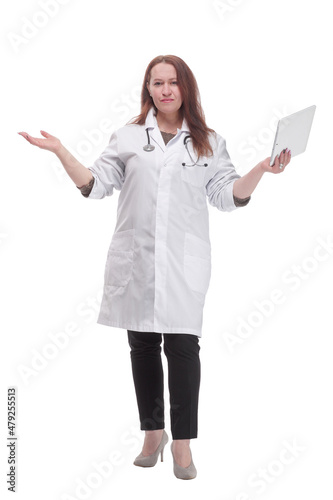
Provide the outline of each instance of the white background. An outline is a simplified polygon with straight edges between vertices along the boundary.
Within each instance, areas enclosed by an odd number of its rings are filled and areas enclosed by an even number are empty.
[[[1,157],[0,257],[1,261],[1,494],[7,490],[7,387],[17,387],[17,498],[43,500],[130,498],[201,498],[209,491],[211,500],[307,499],[332,497],[332,445],[331,362],[333,249],[322,244],[333,240],[331,193],[333,179],[331,153],[332,80],[331,63],[332,46],[330,2],[322,0],[221,0],[218,4],[207,0],[133,1],[79,0],[45,2],[20,0],[2,5],[1,26]],[[243,175],[269,155],[278,118],[314,104],[317,108],[306,153],[295,157],[281,175],[264,174],[248,206],[226,214],[210,206],[210,231],[213,250],[213,272],[205,308],[201,348],[202,376],[199,411],[199,436],[191,445],[198,476],[194,481],[179,481],[173,476],[171,452],[167,444],[164,462],[149,470],[131,465],[141,448],[144,435],[139,426],[126,331],[96,324],[107,249],[115,226],[118,193],[104,200],[85,200],[53,154],[31,145],[16,132],[25,131],[39,138],[41,128],[54,135],[88,168],[107,145],[111,132],[101,131],[101,122],[107,118],[115,130],[139,113],[139,95],[145,69],[152,58],[161,54],[176,54],[187,62],[197,78],[208,125],[226,138],[228,151],[238,172]],[[168,396],[166,384],[166,429],[170,436]],[[267,302],[276,289],[280,292],[281,303]],[[55,338],[67,339],[67,345],[57,348]],[[95,469],[104,461],[105,478]],[[226,335],[238,341],[230,348]],[[294,455],[286,449],[294,445]]]

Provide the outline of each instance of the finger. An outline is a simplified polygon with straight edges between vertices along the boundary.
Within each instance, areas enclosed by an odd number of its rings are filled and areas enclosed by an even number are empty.
[[[41,134],[45,137],[48,138],[53,137],[52,135],[43,130],[40,130]]]
[[[31,142],[30,139],[29,133],[28,135],[26,132],[18,132],[18,134],[22,136],[29,142]]]
[[[279,160],[279,167],[280,171],[283,171],[286,163],[286,149],[285,149],[281,152]]]
[[[19,132],[17,133],[25,138],[27,138],[28,134],[25,132]]]
[[[35,138],[31,136],[25,132],[19,133],[21,135],[31,144],[40,147],[42,147],[43,146],[42,141],[44,140],[37,138]]]
[[[285,165],[287,165],[288,164],[290,159],[289,154],[289,148],[286,148],[285,155]]]
[[[290,160],[289,150],[290,149],[286,148],[284,156],[284,169],[287,166]]]
[[[282,171],[282,169],[280,167],[283,161],[283,154],[281,151],[280,155],[278,155],[276,156],[273,168],[273,173],[281,173]]]
[[[286,165],[289,164],[289,163],[291,159],[291,153],[290,149],[287,150],[286,161]]]
[[[281,172],[281,169],[279,168],[281,163],[282,163],[281,158],[281,154],[279,155],[277,155],[274,166],[277,173]]]
[[[285,167],[286,159],[286,154],[287,148],[283,150],[281,154],[281,164],[282,162]]]

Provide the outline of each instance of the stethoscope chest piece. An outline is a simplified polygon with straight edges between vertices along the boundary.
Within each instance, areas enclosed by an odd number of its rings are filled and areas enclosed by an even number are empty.
[[[150,152],[154,150],[155,148],[155,146],[150,143],[150,137],[148,132],[148,128],[147,127],[146,131],[148,142],[144,147],[143,145],[143,150],[147,152]]]
[[[143,146],[143,150],[149,152],[154,150],[155,148],[155,146],[150,144],[146,144],[148,145]]]

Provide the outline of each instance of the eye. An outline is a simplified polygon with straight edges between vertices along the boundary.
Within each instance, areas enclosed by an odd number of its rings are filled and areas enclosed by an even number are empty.
[[[176,81],[174,81],[171,83],[177,85],[179,83]]]
[[[154,85],[156,86],[160,85],[160,82],[155,82]]]

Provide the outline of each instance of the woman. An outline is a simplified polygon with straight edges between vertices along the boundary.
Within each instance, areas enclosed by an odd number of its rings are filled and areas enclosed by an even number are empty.
[[[112,194],[114,188],[120,190],[116,226],[109,249],[105,268],[103,297],[97,323],[127,329],[134,382],[141,426],[145,433],[144,448],[133,464],[145,467],[154,467],[168,440],[168,436],[164,429],[163,372],[160,353],[162,337],[167,358],[174,474],[180,479],[191,479],[197,476],[190,449],[190,440],[197,437],[197,419],[200,378],[199,339],[201,335],[203,309],[211,271],[209,229],[207,201],[221,211],[231,211],[248,203],[253,192],[264,172],[281,173],[290,160],[290,151],[284,150],[271,168],[269,157],[262,161],[243,177],[237,174],[228,154],[225,140],[206,125],[195,77],[183,60],[173,55],[155,57],[147,67],[142,87],[140,115],[112,134],[108,145],[92,167],[86,168],[72,156],[56,137],[41,131],[45,139],[34,138],[23,132],[19,133],[32,144],[56,154],[70,177],[85,197],[99,199]]]

